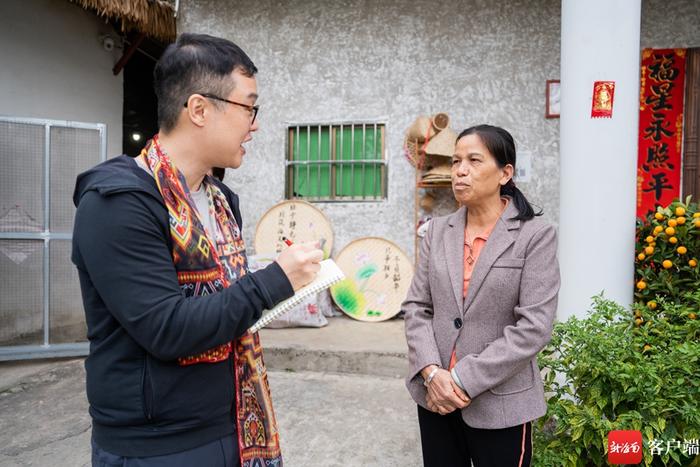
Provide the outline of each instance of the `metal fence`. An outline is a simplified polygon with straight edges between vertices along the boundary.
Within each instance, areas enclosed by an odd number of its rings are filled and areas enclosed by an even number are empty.
[[[102,124],[0,116],[0,360],[86,355],[88,351],[85,323],[77,273],[70,259],[72,229],[75,212],[72,196],[76,175],[107,158],[106,125]]]

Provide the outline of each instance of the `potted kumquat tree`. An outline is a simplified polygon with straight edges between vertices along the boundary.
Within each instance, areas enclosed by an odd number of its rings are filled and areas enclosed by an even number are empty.
[[[630,309],[600,296],[594,297],[592,313],[582,319],[574,317],[555,325],[552,341],[540,354],[539,361],[545,373],[545,389],[548,400],[548,414],[537,421],[534,437],[533,466],[607,466],[608,433],[613,430],[636,430],[642,433],[643,466],[700,466],[700,326],[700,213],[698,205],[687,199],[659,208],[637,224],[635,271],[634,303]]]

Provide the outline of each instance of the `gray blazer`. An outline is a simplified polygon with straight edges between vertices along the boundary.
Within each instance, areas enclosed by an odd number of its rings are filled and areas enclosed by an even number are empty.
[[[407,388],[416,402],[426,408],[426,392],[420,372],[428,364],[439,364],[444,368],[448,367],[452,351],[456,347],[456,373],[473,402],[461,412],[463,419],[470,427],[490,429],[512,427],[543,416],[546,412],[543,385],[535,355],[550,341],[560,282],[555,228],[537,218],[526,221],[511,220],[518,212],[511,201],[492,231],[475,265],[466,299],[462,297],[464,262],[464,232],[467,210],[464,206],[451,215],[433,219],[421,244],[417,269],[402,308],[405,312],[405,328],[408,346],[409,374],[406,380]]]

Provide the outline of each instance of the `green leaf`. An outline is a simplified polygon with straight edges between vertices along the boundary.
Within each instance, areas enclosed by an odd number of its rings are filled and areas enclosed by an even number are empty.
[[[582,425],[575,427],[572,431],[571,440],[574,441],[578,440],[582,435],[584,431],[584,429],[583,425]]]

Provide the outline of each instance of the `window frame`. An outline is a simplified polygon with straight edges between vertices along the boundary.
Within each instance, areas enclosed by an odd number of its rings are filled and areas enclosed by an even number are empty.
[[[285,199],[294,199],[317,203],[358,202],[380,202],[388,200],[388,169],[386,143],[387,124],[385,119],[368,120],[337,121],[318,123],[286,123]],[[343,167],[350,165],[352,181],[350,185],[355,188],[355,176],[358,171],[363,178],[368,165],[377,165],[379,170],[379,189],[377,195],[358,194],[340,195],[336,181],[340,174],[341,190],[343,179]],[[300,167],[306,167],[308,180],[313,166],[320,167],[313,172],[318,176],[317,192],[321,191],[321,174],[323,165],[328,167],[329,187],[329,195],[321,194],[306,196],[294,195],[294,183]],[[367,141],[367,133],[371,134],[375,127],[375,147],[379,143],[379,149],[372,152],[379,155],[381,159],[354,159],[355,147],[355,135],[359,129],[363,135],[363,141]],[[306,132],[307,144],[307,159],[294,161],[295,150],[294,145],[301,140],[298,136],[302,131]],[[343,152],[343,130],[349,128],[352,138],[350,159],[338,158],[337,147]],[[311,153],[311,135],[313,128],[318,131],[318,143],[319,151],[315,158],[308,163]],[[327,160],[322,159],[321,146],[323,130],[327,130],[330,153]],[[374,180],[377,176],[375,171]]]

